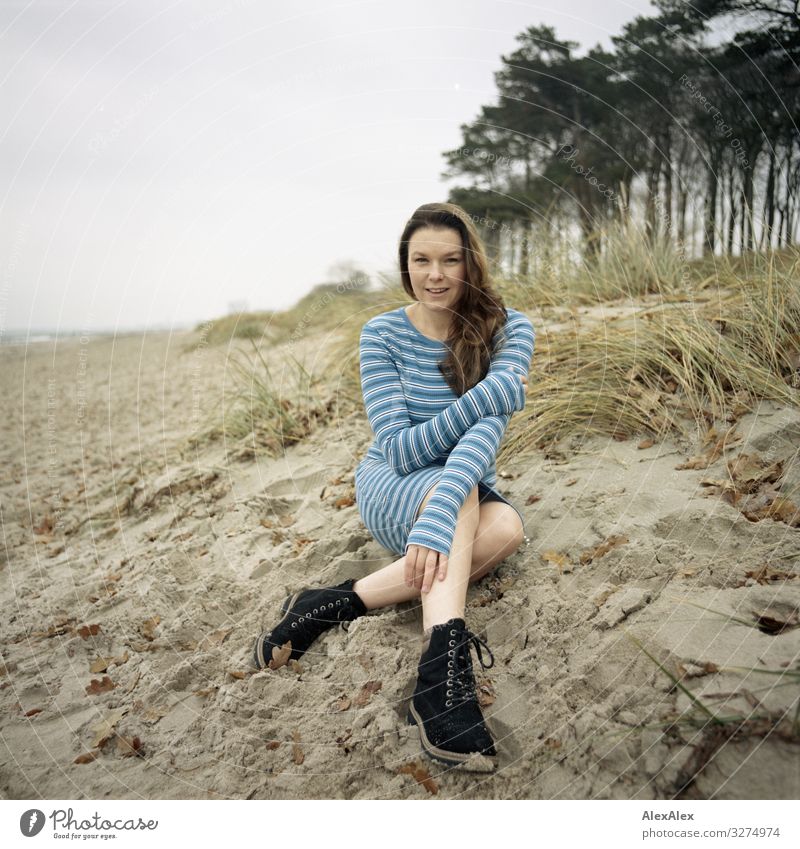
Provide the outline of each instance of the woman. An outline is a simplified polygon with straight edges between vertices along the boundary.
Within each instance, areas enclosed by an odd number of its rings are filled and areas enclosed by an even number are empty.
[[[299,591],[283,602],[281,622],[256,640],[254,664],[263,669],[280,648],[290,645],[292,658],[299,658],[319,635],[335,624],[351,621],[372,609],[422,598],[424,636],[416,686],[409,706],[408,721],[418,726],[424,752],[448,764],[467,763],[476,753],[496,763],[496,751],[477,702],[470,650],[473,646],[486,669],[481,647],[489,647],[465,626],[466,588],[515,551],[526,537],[521,513],[493,488],[496,481],[495,458],[511,414],[523,408],[535,337],[531,321],[519,311],[504,308],[489,279],[485,249],[468,215],[456,204],[436,203],[420,206],[407,223],[400,240],[399,263],[403,287],[415,303],[371,318],[363,327],[360,339],[360,371],[365,407],[375,439],[355,472],[356,500],[363,522],[377,540],[401,559],[359,580],[350,579],[335,587]]]

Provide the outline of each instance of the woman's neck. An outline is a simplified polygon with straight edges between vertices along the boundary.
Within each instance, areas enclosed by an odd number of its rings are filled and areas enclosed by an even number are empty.
[[[424,335],[444,341],[449,337],[451,326],[451,314],[444,312],[440,313],[441,319],[437,322],[435,317],[432,317],[431,312],[420,306],[418,301],[408,307],[407,312],[412,318],[416,326]]]

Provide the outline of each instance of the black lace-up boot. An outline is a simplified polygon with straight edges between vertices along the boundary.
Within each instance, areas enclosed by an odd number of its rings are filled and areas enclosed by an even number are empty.
[[[464,620],[457,618],[432,628],[430,641],[419,662],[417,683],[409,706],[408,721],[418,726],[423,750],[435,759],[451,765],[464,763],[478,752],[488,759],[492,765],[496,765],[496,752],[492,738],[485,724],[477,698],[470,648],[475,647],[482,668],[491,668],[494,664],[494,658],[487,644],[466,628]],[[484,662],[481,645],[488,651],[491,660],[488,665]]]
[[[287,598],[281,607],[282,619],[271,631],[262,633],[256,640],[252,664],[258,669],[266,668],[272,658],[272,649],[291,643],[291,659],[298,659],[305,653],[316,638],[335,625],[351,621],[368,612],[363,602],[353,590],[355,579],[350,579],[332,588],[310,589],[302,590]]]

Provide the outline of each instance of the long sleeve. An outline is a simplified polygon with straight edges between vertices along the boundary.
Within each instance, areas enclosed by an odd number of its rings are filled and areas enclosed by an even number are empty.
[[[408,536],[406,547],[413,544],[427,547],[449,556],[457,523],[458,514],[469,493],[483,477],[496,455],[510,419],[510,414],[486,416],[469,428],[447,458],[442,475],[435,490]],[[508,332],[500,350],[493,359],[490,369],[516,367],[527,375],[532,361],[535,337],[532,325],[527,317],[519,312]]]
[[[377,330],[368,323],[362,329],[360,339],[360,374],[366,412],[377,443],[389,465],[397,474],[404,475],[427,466],[453,448],[468,430],[486,415],[502,414],[524,405],[524,391],[518,379],[498,369],[429,420],[412,426],[397,366],[385,341]]]
[[[470,491],[482,478],[496,454],[511,415],[485,417],[467,431],[447,459],[444,470],[435,491],[409,534],[406,545],[422,545],[436,550],[449,556],[456,527],[458,514]]]

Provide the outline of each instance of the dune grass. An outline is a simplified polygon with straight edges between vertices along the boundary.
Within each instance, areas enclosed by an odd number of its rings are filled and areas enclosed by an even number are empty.
[[[691,438],[725,422],[733,422],[762,398],[796,406],[800,384],[800,248],[767,254],[684,262],[665,240],[649,245],[637,232],[620,226],[607,237],[603,255],[591,266],[556,257],[549,265],[550,273],[535,280],[501,279],[495,282],[506,304],[529,314],[538,333],[526,409],[512,418],[498,460],[547,446],[573,434],[612,436],[620,440],[639,435],[659,439],[670,433]],[[335,390],[337,416],[363,412],[357,354],[360,330],[370,317],[410,302],[397,277],[386,276],[378,289],[351,288],[329,284],[316,287],[289,311],[223,318],[213,329],[219,342],[244,337],[253,343],[253,359],[238,370],[240,397],[224,431],[232,438],[272,447],[297,442],[322,420],[330,420],[331,403],[320,399]],[[320,331],[331,363],[313,375],[298,368],[296,391],[278,390],[272,382],[264,350],[283,341],[300,339]],[[595,303],[594,318],[548,332],[547,316],[549,307],[576,308]],[[627,311],[612,309],[622,298]]]
[[[261,454],[277,457],[288,447],[301,441],[319,426],[330,421],[332,413],[332,400],[325,400],[324,388],[320,386],[320,379],[311,374],[290,352],[287,356],[291,363],[290,368],[282,371],[280,380],[276,379],[262,348],[252,338],[250,354],[236,350],[229,359],[237,390],[223,420],[221,434],[231,442],[231,454],[241,460]]]
[[[526,410],[511,419],[503,450],[517,454],[536,445],[540,446],[577,432],[609,435],[622,439],[643,433],[659,438],[671,431],[688,436],[687,424],[704,432],[713,421],[733,421],[761,398],[796,406],[800,359],[800,287],[798,283],[799,260],[788,270],[780,273],[773,264],[744,279],[726,278],[727,288],[716,291],[713,296],[688,293],[683,303],[674,299],[639,309],[627,316],[550,334],[539,330]]]

